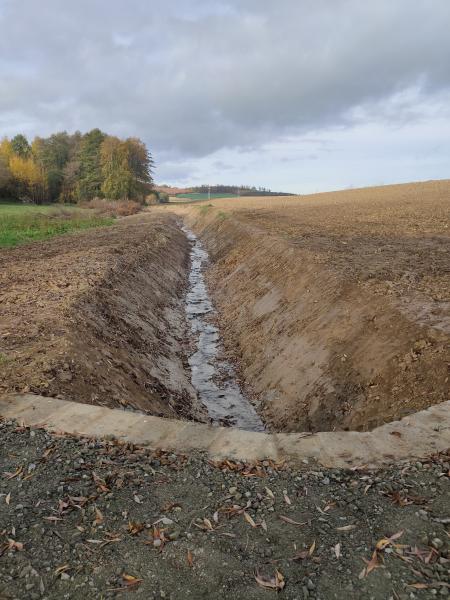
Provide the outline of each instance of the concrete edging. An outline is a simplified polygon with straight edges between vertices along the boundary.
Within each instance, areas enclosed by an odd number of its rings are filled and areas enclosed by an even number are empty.
[[[345,468],[360,466],[376,467],[396,461],[412,458],[419,458],[450,448],[450,400],[394,422],[382,426],[370,432],[336,432],[272,434],[246,431],[145,415],[137,413],[28,394],[17,394],[0,398],[0,415],[6,419],[15,419],[31,427],[41,426],[50,430],[91,437],[105,438],[110,437],[143,445],[177,452],[198,451],[206,452],[214,459],[226,458],[249,462],[266,459],[278,461],[284,460],[293,465],[315,460],[324,467]]]

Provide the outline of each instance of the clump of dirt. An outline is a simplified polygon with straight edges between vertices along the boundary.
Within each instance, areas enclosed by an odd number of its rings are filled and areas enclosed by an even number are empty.
[[[183,300],[189,257],[189,244],[172,216],[157,212],[123,219],[111,227],[92,230],[0,252],[1,302],[0,393],[27,391],[87,403],[142,410],[159,416],[204,419],[204,410],[199,404],[191,384],[184,345],[186,330]]]
[[[209,282],[219,314],[226,347],[239,361],[243,377],[267,423],[279,431],[352,429],[367,430],[449,399],[450,281],[448,271],[450,242],[446,214],[450,182],[431,183],[359,190],[279,201],[283,206],[278,208],[275,199],[244,199],[234,204],[217,201],[207,210],[190,209],[188,220],[205,242],[213,263],[209,273]]]
[[[28,429],[11,423],[0,423],[0,445],[7,450],[0,457],[0,557],[0,595],[1,599],[26,598],[32,600],[123,598],[134,592],[141,598],[173,600],[266,599],[278,590],[286,600],[359,600],[366,597],[374,600],[448,597],[450,554],[449,542],[450,456],[443,454],[417,462],[403,463],[381,471],[325,469],[311,464],[295,471],[269,461],[248,465],[225,461],[213,464],[201,455],[182,456],[121,443],[51,435],[43,430]]]

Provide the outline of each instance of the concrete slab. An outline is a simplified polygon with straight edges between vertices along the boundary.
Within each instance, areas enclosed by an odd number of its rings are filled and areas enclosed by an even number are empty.
[[[149,416],[137,413],[28,394],[18,394],[0,398],[0,415],[6,419],[14,419],[28,426],[42,426],[50,430],[101,438],[110,437],[176,452],[205,451],[214,459],[227,458],[249,462],[266,459],[277,461],[284,460],[292,464],[316,461],[325,467],[346,468],[362,466],[374,467],[409,458],[419,458],[450,448],[450,401],[441,404],[407,417],[399,421],[384,425],[370,432],[335,432],[276,434],[259,433]]]

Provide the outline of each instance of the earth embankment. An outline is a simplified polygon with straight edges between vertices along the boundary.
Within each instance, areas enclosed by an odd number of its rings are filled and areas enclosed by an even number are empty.
[[[448,273],[449,245],[447,212],[450,183],[445,181],[333,193],[293,199],[243,199],[238,203],[214,201],[208,206],[192,207],[187,216],[188,221],[205,243],[211,258],[209,282],[220,316],[220,323],[227,350],[239,361],[242,376],[266,422],[276,431],[367,430],[449,399],[448,364],[450,360],[448,342],[450,330],[449,297],[450,282]]]
[[[142,410],[160,416],[205,420],[204,412],[191,385],[185,345],[186,333],[184,297],[189,261],[189,243],[179,228],[173,215],[156,211],[123,219],[113,226],[69,235],[0,252],[1,301],[0,350],[0,393],[27,392],[105,406]]]

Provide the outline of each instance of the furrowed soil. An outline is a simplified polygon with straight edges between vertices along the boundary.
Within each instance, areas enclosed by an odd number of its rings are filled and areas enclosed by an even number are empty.
[[[0,422],[2,449],[0,467],[0,599],[48,600],[125,598],[136,594],[139,598],[180,600],[259,599],[274,597],[278,588],[281,598],[293,600],[362,600],[407,600],[449,597],[450,456],[444,454],[414,463],[405,463],[380,471],[324,469],[310,464],[296,471],[271,463],[247,465],[224,461],[214,465],[201,455],[181,456],[118,443],[50,435],[46,431]]]
[[[450,181],[432,182],[337,192],[295,198],[220,200],[184,211],[190,225],[203,240],[210,255],[209,285],[219,312],[220,326],[228,353],[236,359],[248,392],[268,425],[275,431],[367,430],[449,399],[450,263],[449,213]]]
[[[186,331],[183,296],[187,281],[190,248],[173,215],[154,213],[125,218],[109,228],[91,230],[7,250],[0,251],[0,393],[29,391],[79,402],[141,410],[159,416],[205,420],[204,412],[191,385],[185,345]]]

